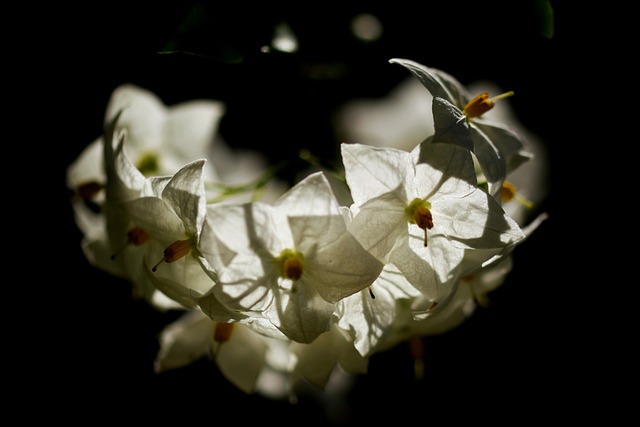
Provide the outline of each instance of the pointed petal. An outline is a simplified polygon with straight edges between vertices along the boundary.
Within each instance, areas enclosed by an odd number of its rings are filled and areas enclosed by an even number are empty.
[[[348,144],[342,143],[341,148],[342,156],[346,177],[354,202],[358,205],[364,203],[369,199],[395,190],[404,185],[407,168],[412,167],[411,157],[408,152],[394,149],[373,147],[361,144]]]
[[[408,69],[424,86],[434,97],[439,97],[449,101],[454,104],[457,100],[454,96],[441,81],[440,78],[433,73],[430,68],[411,60],[397,58],[393,58],[389,62],[401,65]]]
[[[414,195],[423,198],[439,197],[447,195],[454,195],[461,197],[476,189],[476,174],[472,156],[468,150],[454,145],[434,143],[432,139],[427,139],[413,150],[412,155],[415,164]]]
[[[250,393],[254,391],[257,380],[265,364],[265,357],[268,347],[263,337],[242,324],[234,324],[231,339],[223,343],[219,343],[216,358],[216,363],[225,377],[240,389],[246,393]]]
[[[199,235],[201,230],[206,213],[206,205],[203,170],[206,160],[200,159],[184,166],[173,177],[162,192],[162,197],[183,222],[187,232],[193,235]]]
[[[348,226],[349,232],[359,241],[363,248],[382,262],[386,262],[389,253],[400,236],[406,234],[408,225],[404,212],[407,202],[392,192],[370,200],[363,205]]]
[[[382,269],[383,264],[366,251],[350,233],[344,232],[337,240],[325,246],[321,246],[316,254],[305,267],[305,274],[313,284],[322,298],[329,302],[334,303],[371,285]]]
[[[296,284],[295,291],[283,292],[278,293],[273,303],[265,313],[272,323],[288,337],[296,342],[305,343],[310,343],[329,328],[334,306],[320,297],[311,283],[303,277]]]
[[[533,158],[533,153],[527,150],[524,140],[509,127],[495,122],[491,122],[485,119],[478,119],[473,122],[487,137],[493,144],[501,155],[506,161],[506,174],[516,169],[517,167]]]
[[[434,142],[452,144],[473,151],[473,142],[471,138],[470,128],[465,115],[460,109],[445,99],[438,97],[433,97],[432,105],[435,133],[433,138]]]
[[[156,356],[154,363],[154,370],[157,373],[186,366],[207,355],[213,343],[213,330],[214,322],[199,311],[192,311],[184,314],[177,320],[166,326],[161,332],[159,338],[160,348]]]
[[[479,249],[503,248],[515,243],[524,238],[524,234],[516,222],[506,214],[497,201],[483,190],[478,189],[468,195],[461,198],[450,197],[434,200],[432,208],[434,227],[432,231],[441,233],[451,240],[452,244],[462,248]]]
[[[493,144],[493,141],[476,126],[471,126],[472,136],[474,143],[474,153],[477,158],[482,171],[488,183],[488,190],[491,195],[498,195],[506,176],[506,160]]]

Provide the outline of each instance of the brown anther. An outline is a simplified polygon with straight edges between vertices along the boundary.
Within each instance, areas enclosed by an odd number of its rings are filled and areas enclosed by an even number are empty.
[[[174,242],[164,249],[163,258],[157,263],[153,266],[152,270],[154,273],[162,262],[170,263],[174,262],[182,258],[188,254],[191,249],[191,245],[190,240],[180,240]]]
[[[297,258],[293,257],[288,257],[290,258],[285,259],[283,263],[283,271],[285,277],[293,280],[297,280],[301,277],[303,270],[302,264]]]
[[[95,181],[91,181],[80,185],[76,189],[76,193],[84,200],[90,200],[94,198],[104,187],[103,185]]]
[[[134,226],[127,234],[128,241],[132,244],[137,246],[146,243],[150,239],[150,235],[144,230],[138,226]]]
[[[220,343],[227,342],[230,338],[234,327],[234,323],[218,322],[215,327],[214,332],[214,341]]]
[[[112,260],[116,258],[129,244],[133,244],[134,246],[138,246],[143,244],[147,242],[150,238],[149,234],[139,226],[135,226],[127,232],[127,240],[122,248],[121,248],[111,255]]]
[[[427,247],[427,230],[430,230],[433,226],[433,220],[431,212],[427,207],[423,206],[419,206],[415,211],[413,217],[414,222],[417,226],[425,231],[424,236],[424,246]]]

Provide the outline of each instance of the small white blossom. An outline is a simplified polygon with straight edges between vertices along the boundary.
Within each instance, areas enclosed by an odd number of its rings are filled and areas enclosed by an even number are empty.
[[[410,153],[401,150],[377,148],[359,144],[342,144],[342,153],[346,176],[354,201],[353,211],[356,215],[348,228],[365,248],[383,262],[394,264],[413,286],[437,302],[447,297],[455,281],[462,273],[460,265],[466,249],[491,249],[506,250],[524,237],[520,229],[493,198],[475,185],[475,171],[470,153],[458,146],[434,143],[429,139],[419,145]]]
[[[484,113],[491,109],[497,100],[504,96],[510,96],[511,92],[490,98],[486,92],[473,97],[461,83],[446,72],[425,66],[410,60],[394,58],[389,62],[400,64],[409,70],[433,96],[432,109],[435,132],[434,141],[453,144],[469,149],[477,158],[484,174],[488,181],[488,189],[491,194],[497,194],[507,173],[531,158],[522,136],[518,134],[509,126],[482,117]]]
[[[199,250],[213,274],[217,276],[219,282],[213,289],[212,295],[234,310],[260,313],[285,335],[298,342],[308,343],[328,329],[335,302],[368,286],[373,282],[383,265],[365,251],[348,232],[343,209],[339,206],[323,173],[317,172],[298,183],[273,204],[262,203],[210,205],[200,242]]]

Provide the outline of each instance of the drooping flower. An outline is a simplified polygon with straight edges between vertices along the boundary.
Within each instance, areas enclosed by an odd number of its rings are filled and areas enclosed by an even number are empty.
[[[210,358],[228,380],[241,390],[247,393],[259,392],[273,398],[288,398],[290,391],[291,372],[295,363],[295,356],[289,349],[290,341],[266,336],[239,322],[229,323],[215,321],[198,309],[188,311],[161,331],[159,340],[160,346],[154,364],[154,370],[158,374],[185,366],[204,358]]]
[[[512,91],[490,97],[486,91],[474,97],[460,82],[446,72],[428,67],[411,60],[395,58],[389,62],[400,64],[409,70],[433,96],[432,107],[433,121],[435,130],[434,141],[458,145],[472,151],[477,158],[488,185],[488,191],[494,195],[498,193],[507,173],[532,157],[522,135],[518,134],[512,127],[486,119],[482,116],[492,108],[499,99],[513,95]]]
[[[175,301],[187,307],[198,307],[194,297],[205,293],[216,283],[202,269],[198,260],[197,247],[206,214],[206,202],[203,170],[206,160],[202,159],[187,164],[172,176],[148,178],[138,197],[120,205],[134,226],[144,231],[149,238],[149,242],[139,250],[144,253],[142,262],[137,268],[145,272],[144,280],[150,281],[153,286]]]
[[[134,285],[134,294],[165,308],[175,306],[175,302],[171,302],[155,289],[138,285],[147,282],[144,278],[145,270],[139,268],[140,259],[136,250],[129,253],[134,246],[147,242],[148,238],[144,231],[133,227],[127,215],[123,212],[119,204],[136,198],[140,193],[146,176],[173,174],[187,162],[209,156],[212,143],[216,138],[219,120],[224,112],[224,105],[218,101],[191,101],[168,107],[154,93],[127,83],[115,89],[110,98],[105,114],[105,132],[85,148],[78,157],[67,169],[67,187],[76,193],[72,203],[77,224],[83,233],[82,246],[85,255],[91,264],[114,275],[131,280]],[[217,175],[210,167],[207,172],[212,179]]]
[[[386,264],[379,276],[368,290],[363,290],[340,301],[336,308],[337,325],[343,330],[353,335],[354,339],[353,345],[362,357],[368,357],[405,339],[407,336],[395,334],[393,330],[402,316],[410,316],[412,302],[423,295],[406,280],[400,271],[392,264]],[[383,346],[383,343],[393,342],[390,346]]]
[[[358,144],[342,144],[342,154],[346,176],[354,201],[353,209],[355,216],[348,229],[362,245],[382,262],[394,264],[413,286],[437,303],[450,293],[457,278],[466,272],[461,270],[461,262],[466,249],[491,249],[506,250],[524,237],[519,227],[503,210],[494,198],[476,186],[473,162],[469,152],[455,145],[435,143],[429,138],[414,148],[411,153],[402,150],[379,148]]]
[[[339,206],[323,173],[318,171],[298,183],[273,204],[257,202],[246,204],[216,204],[208,206],[207,217],[198,249],[212,273],[216,275],[218,282],[210,294],[202,299],[201,306],[212,296],[231,309],[266,317],[278,331],[297,342],[309,343],[329,328],[335,302],[367,287],[373,282],[382,268],[382,264],[368,253],[347,230],[345,207]]]

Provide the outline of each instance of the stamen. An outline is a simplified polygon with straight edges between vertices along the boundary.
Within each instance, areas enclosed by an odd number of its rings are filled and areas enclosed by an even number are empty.
[[[91,181],[80,185],[76,189],[76,193],[84,200],[90,200],[94,198],[104,187],[103,185],[95,181]]]
[[[150,235],[144,230],[141,227],[135,226],[127,232],[127,239],[125,243],[121,248],[111,255],[111,259],[113,260],[130,244],[137,246],[139,246],[145,243],[150,239]]]
[[[516,187],[512,183],[505,181],[502,185],[500,194],[502,203],[507,202],[513,199],[516,193]]]
[[[230,338],[234,327],[234,323],[218,322],[215,327],[214,332],[214,341],[220,343],[227,342]]]
[[[372,287],[368,287],[368,291],[371,298],[374,299],[376,298],[374,292],[373,294],[373,290],[370,288]]]
[[[283,266],[284,276],[288,278],[293,280],[297,280],[301,278],[302,272],[302,265],[298,259],[294,258],[289,258],[284,261]]]
[[[514,198],[520,203],[524,206],[529,209],[533,208],[534,203],[522,196],[517,190],[516,186],[511,183],[512,182],[505,181],[502,185],[500,196],[503,203],[508,202]]]
[[[410,223],[415,224],[424,230],[424,246],[427,247],[427,230],[430,230],[433,226],[433,218],[430,210],[431,204],[426,200],[419,198],[415,198],[405,209],[405,214]]]
[[[509,97],[514,95],[514,91],[510,91],[490,98],[489,97],[488,93],[483,93],[477,96],[467,103],[463,108],[463,112],[467,117],[469,119],[476,117],[479,117],[494,107],[495,102]]]
[[[180,240],[174,242],[166,248],[164,250],[163,254],[163,258],[153,266],[152,270],[154,273],[162,262],[170,263],[174,262],[184,257],[189,253],[191,249],[191,245],[190,240]]]
[[[217,344],[213,350],[213,358],[217,359],[218,355],[221,345],[229,340],[233,331],[235,323],[217,322],[214,327],[213,335],[214,341]]]
[[[292,249],[284,249],[276,259],[276,263],[279,269],[281,276],[295,281],[299,280],[303,273],[304,267],[304,258],[302,253]],[[295,290],[295,284],[292,290]]]
[[[414,220],[416,224],[420,228],[424,229],[424,246],[427,247],[427,230],[433,229],[433,220],[431,212],[428,208],[424,206],[419,206],[414,213]]]

